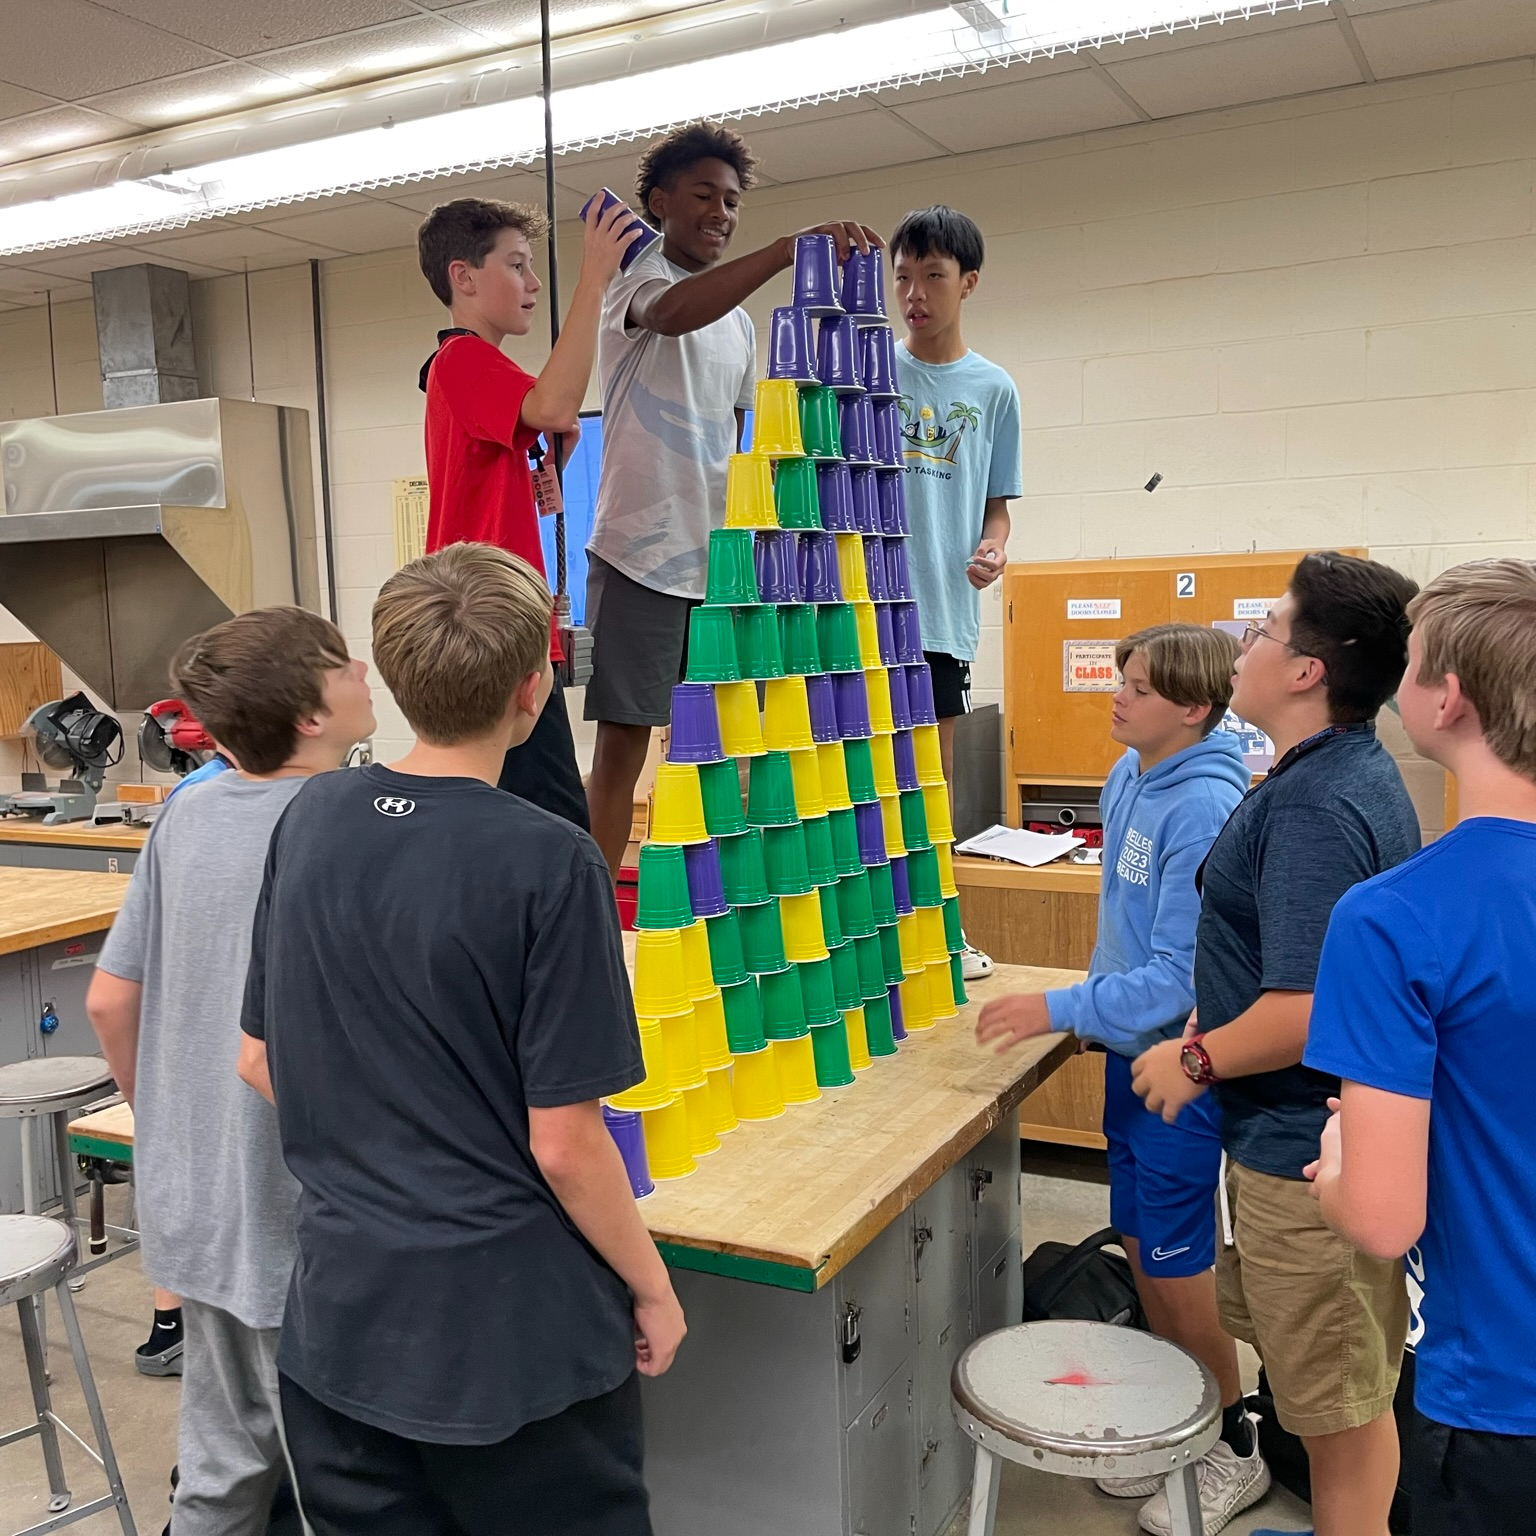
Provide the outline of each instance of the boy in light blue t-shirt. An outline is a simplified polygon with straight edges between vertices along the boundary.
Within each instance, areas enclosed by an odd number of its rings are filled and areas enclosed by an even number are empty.
[[[897,350],[897,377],[902,396],[906,499],[911,526],[910,567],[922,625],[924,653],[932,673],[944,771],[953,797],[954,719],[970,709],[970,669],[979,639],[979,592],[997,580],[1006,564],[1010,519],[1007,501],[1021,494],[1019,396],[1007,372],[969,349],[961,333],[961,305],[976,290],[984,255],[982,232],[969,217],[942,205],[906,214],[889,241],[895,290],[908,335]],[[977,979],[991,971],[991,960],[967,945],[964,961],[966,979]]]

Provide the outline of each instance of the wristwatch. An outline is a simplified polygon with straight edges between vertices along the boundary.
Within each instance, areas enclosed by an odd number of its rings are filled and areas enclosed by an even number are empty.
[[[1203,1043],[1204,1035],[1195,1035],[1184,1042],[1180,1054],[1180,1065],[1186,1076],[1196,1085],[1205,1086],[1219,1081],[1212,1064],[1210,1056]]]

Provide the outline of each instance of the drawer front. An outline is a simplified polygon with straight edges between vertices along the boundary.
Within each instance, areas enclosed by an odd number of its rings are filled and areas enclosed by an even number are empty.
[[[916,1504],[910,1369],[904,1364],[887,1381],[844,1434],[849,1480],[849,1529],[853,1536],[900,1536],[911,1531]]]
[[[1020,1231],[1020,1142],[1014,1118],[1010,1116],[969,1154],[966,1161],[967,1186],[971,1201],[972,1251],[977,1263],[996,1252],[1007,1239]]]
[[[1022,1321],[1022,1253],[1017,1235],[1008,1239],[1003,1247],[977,1269],[976,1292],[974,1315],[976,1336],[980,1336]]]
[[[834,1281],[834,1348],[842,1378],[843,1424],[851,1425],[908,1356],[912,1341],[911,1292],[913,1266],[910,1245],[910,1229],[903,1219],[887,1227]],[[857,1330],[856,1356],[851,1362],[846,1359],[853,1350],[844,1348],[845,1331],[851,1326]]]

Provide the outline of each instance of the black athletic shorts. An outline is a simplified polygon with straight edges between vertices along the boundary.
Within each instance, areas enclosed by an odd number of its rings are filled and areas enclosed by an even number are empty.
[[[527,740],[506,754],[497,787],[531,802],[589,832],[590,826],[586,795],[579,770],[562,686],[557,675],[545,707]]]
[[[971,711],[971,664],[945,653],[924,651],[924,659],[931,669],[936,714],[939,719],[953,718]]]
[[[1452,1428],[1415,1413],[1413,1441],[1403,1449],[1405,1480],[1409,1489],[1413,1536],[1527,1536],[1536,1530],[1536,1436],[1514,1436]]]
[[[653,1536],[643,1475],[642,1419],[638,1375],[607,1395],[575,1404],[555,1416],[530,1423],[509,1438],[490,1445],[442,1445],[409,1440],[337,1413],[280,1373],[279,1380],[284,1426],[302,1510],[315,1536]]]
[[[594,721],[660,727],[670,724],[672,688],[685,677],[690,615],[697,601],[651,590],[594,555],[589,555],[585,620],[593,635],[593,674],[586,686],[584,718]]]

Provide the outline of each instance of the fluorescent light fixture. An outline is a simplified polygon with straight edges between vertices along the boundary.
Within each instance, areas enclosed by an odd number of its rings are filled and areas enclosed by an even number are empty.
[[[957,6],[555,91],[552,108],[557,154],[640,138],[699,117],[739,118],[1027,61],[1037,56],[1325,4],[1330,0],[1267,0],[1217,7],[1190,0],[961,0]],[[466,172],[529,164],[543,158],[542,103],[526,97],[240,155],[155,176],[0,208],[0,254],[12,254],[183,228],[192,222],[259,208]]]

